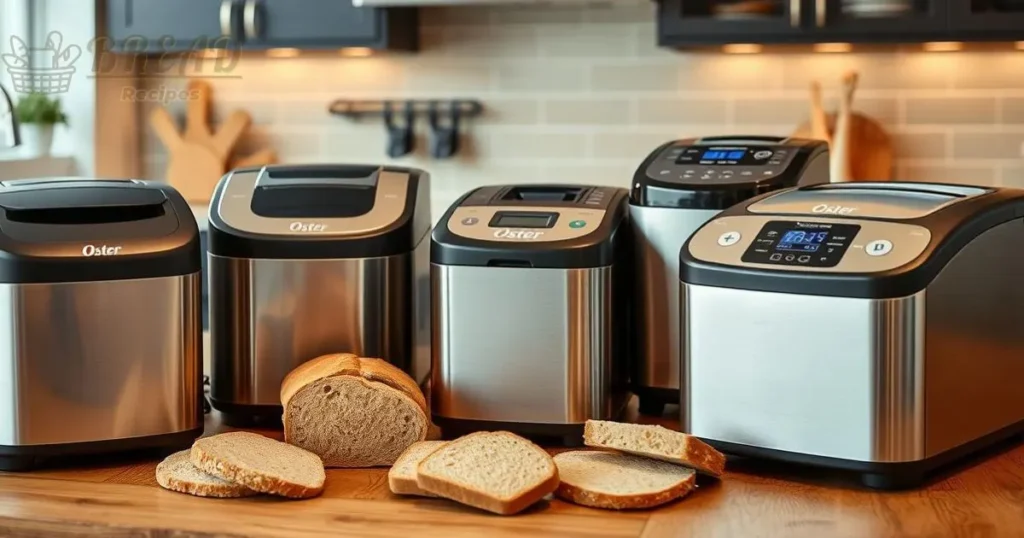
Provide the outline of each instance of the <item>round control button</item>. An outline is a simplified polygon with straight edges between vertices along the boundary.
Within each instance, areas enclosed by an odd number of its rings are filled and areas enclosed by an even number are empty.
[[[754,158],[760,160],[768,159],[770,157],[775,153],[771,152],[773,151],[764,150],[758,151],[754,154]]]
[[[586,222],[582,220],[574,220],[569,223],[569,227],[575,229],[582,228],[586,226]]]
[[[718,244],[721,246],[730,246],[736,244],[741,238],[741,234],[738,232],[727,232],[718,237]]]
[[[893,244],[887,240],[875,240],[868,243],[865,248],[866,253],[871,256],[882,256],[887,254],[893,249]]]
[[[468,226],[473,225],[479,222],[479,219],[475,217],[469,217],[462,219],[461,223]]]

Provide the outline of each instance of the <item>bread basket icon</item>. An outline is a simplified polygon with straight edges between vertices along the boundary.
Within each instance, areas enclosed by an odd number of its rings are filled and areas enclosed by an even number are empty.
[[[10,42],[12,52],[1,55],[6,66],[15,92],[22,93],[32,93],[55,94],[68,92],[76,69],[73,65],[81,55],[81,48],[76,45],[71,45],[62,48],[62,35],[58,32],[50,32],[44,47],[30,48],[20,37],[12,36]],[[44,58],[44,53],[49,53],[50,58]]]

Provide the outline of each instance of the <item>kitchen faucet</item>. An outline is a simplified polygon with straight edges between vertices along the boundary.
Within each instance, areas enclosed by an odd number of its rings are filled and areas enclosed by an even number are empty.
[[[20,144],[19,127],[15,112],[14,104],[8,91],[0,84],[0,94],[2,94],[2,100],[0,100],[0,147],[15,147]]]

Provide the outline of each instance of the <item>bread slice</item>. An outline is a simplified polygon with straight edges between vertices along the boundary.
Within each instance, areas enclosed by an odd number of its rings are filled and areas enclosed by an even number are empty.
[[[426,400],[416,383],[400,369],[380,359],[362,358],[349,354],[339,354],[320,357],[307,362],[288,374],[282,384],[281,392],[285,441],[319,455],[327,467],[368,467],[392,465],[409,446],[426,438],[430,424]]]
[[[198,439],[193,445],[190,454],[190,462],[201,471],[225,480],[239,484],[259,492],[293,498],[308,498],[322,493],[326,477],[323,464],[317,455],[297,447],[254,433],[238,431]]]
[[[554,492],[559,482],[557,469],[551,456],[541,448],[528,440],[508,432],[476,432],[449,442],[428,455],[417,467],[417,484],[423,490],[464,504],[499,514],[508,515],[520,512],[549,494]]]
[[[437,449],[446,444],[446,441],[421,441],[413,444],[401,454],[389,471],[388,478],[390,490],[395,494],[404,495],[414,495],[434,497],[435,495],[419,488],[416,479],[416,471],[419,464],[424,458]]]
[[[652,508],[686,496],[695,486],[695,471],[675,464],[623,453],[591,451],[571,451],[555,455],[554,460],[558,469],[560,483],[556,492],[557,497],[573,503],[591,507],[616,510]]]
[[[156,480],[161,487],[170,490],[202,497],[235,498],[257,495],[257,492],[246,487],[202,472],[190,462],[190,450],[184,450],[170,455],[158,464],[156,468]]]
[[[695,469],[699,472],[717,477],[723,474],[726,461],[725,456],[707,444],[693,436],[655,425],[626,424],[608,421],[588,420],[585,425],[584,434],[584,444],[593,447],[608,448],[628,453],[657,459]]]

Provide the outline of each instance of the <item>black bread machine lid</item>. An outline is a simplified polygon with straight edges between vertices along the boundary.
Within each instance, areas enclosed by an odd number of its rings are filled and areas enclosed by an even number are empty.
[[[198,228],[192,211],[181,195],[169,185],[128,179],[53,178],[0,181],[0,283],[53,283],[118,280],[179,276],[199,272],[202,266]]]
[[[429,230],[429,177],[423,170],[374,165],[326,164],[294,166],[279,165],[234,170],[223,177],[216,188],[210,207],[209,249],[211,254],[226,257],[262,259],[345,259],[389,256],[410,252]]]
[[[432,234],[431,247],[431,263],[449,265],[528,268],[589,268],[610,266],[621,257],[629,238],[625,236],[627,213],[626,201],[628,194],[626,189],[583,185],[549,184],[487,186],[470,191],[457,200],[440,219]]]
[[[659,146],[640,165],[634,175],[629,203],[634,206],[708,210],[723,210],[735,204],[761,194],[788,187],[829,182],[828,157],[828,145],[822,141],[794,138],[755,136],[718,136],[674,141]]]

